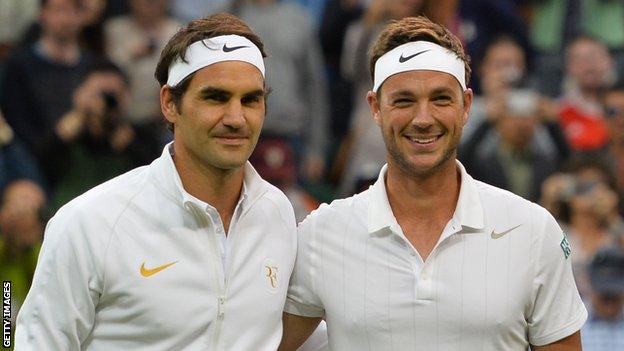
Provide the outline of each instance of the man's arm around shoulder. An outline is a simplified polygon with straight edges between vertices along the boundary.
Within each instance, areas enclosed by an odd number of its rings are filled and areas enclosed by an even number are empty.
[[[304,343],[315,330],[322,319],[319,317],[307,317],[295,315],[284,312],[283,315],[283,333],[282,340],[278,349],[278,351],[294,351]]]
[[[531,347],[532,351],[578,351],[582,350],[581,341],[580,331],[578,331],[573,334],[569,336],[557,341],[547,345]]]

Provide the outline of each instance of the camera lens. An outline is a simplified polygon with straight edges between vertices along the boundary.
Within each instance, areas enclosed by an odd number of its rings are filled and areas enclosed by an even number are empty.
[[[106,107],[107,110],[111,110],[117,108],[119,104],[116,96],[114,92],[106,91],[102,93],[102,94]]]

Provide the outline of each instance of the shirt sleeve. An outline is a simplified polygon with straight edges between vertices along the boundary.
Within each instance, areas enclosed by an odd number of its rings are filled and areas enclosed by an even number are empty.
[[[15,350],[79,350],[83,341],[87,338],[93,327],[95,315],[95,309],[99,299],[102,280],[98,273],[97,254],[94,248],[102,244],[88,242],[85,225],[77,218],[57,214],[48,224],[45,233],[45,239],[40,253],[31,288],[17,317]]]
[[[543,346],[562,339],[581,329],[587,318],[587,311],[581,299],[575,283],[571,267],[572,253],[566,236],[551,215],[548,214],[542,231],[537,238],[538,245],[537,250],[538,254],[535,264],[535,275],[532,312],[528,318],[529,338],[530,345]]]
[[[288,313],[308,317],[324,317],[324,309],[320,300],[316,292],[314,281],[311,273],[316,270],[314,259],[316,254],[314,251],[314,244],[315,236],[313,215],[306,218],[298,227],[298,241],[297,256],[294,269],[291,278],[287,297],[284,310]]]

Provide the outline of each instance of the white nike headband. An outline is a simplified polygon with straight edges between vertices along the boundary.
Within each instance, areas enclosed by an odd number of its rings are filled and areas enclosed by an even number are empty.
[[[407,43],[397,47],[380,57],[375,64],[375,79],[373,91],[377,92],[383,82],[393,75],[407,71],[418,70],[428,70],[448,73],[457,79],[463,90],[466,90],[464,62],[453,52],[441,46],[431,42],[425,41],[416,41]]]
[[[180,56],[170,65],[168,75],[167,86],[174,87],[191,74],[202,68],[219,62],[228,61],[240,61],[249,63],[258,68],[265,78],[265,70],[264,61],[261,53],[257,46],[251,41],[243,36],[235,35],[224,35],[206,39],[195,42],[188,47],[185,54],[186,62],[184,62]]]

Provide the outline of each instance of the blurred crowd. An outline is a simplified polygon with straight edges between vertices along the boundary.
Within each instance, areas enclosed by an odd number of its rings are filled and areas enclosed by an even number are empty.
[[[448,27],[461,39],[471,58],[473,77],[470,85],[476,96],[457,156],[474,178],[508,190],[547,208],[565,230],[572,248],[575,274],[581,294],[592,315],[584,331],[584,350],[624,350],[624,140],[624,1],[610,0],[3,0],[0,4],[0,275],[14,283],[13,299],[17,306],[26,294],[47,220],[60,206],[90,188],[135,167],[150,163],[171,139],[160,112],[159,87],[152,74],[164,44],[184,22],[215,12],[232,12],[247,22],[263,39],[268,50],[267,71],[271,93],[261,139],[251,161],[263,177],[283,189],[293,203],[299,221],[320,203],[356,193],[371,185],[385,161],[384,141],[368,110],[365,95],[372,86],[368,56],[369,46],[386,23],[406,16],[423,15]]]

